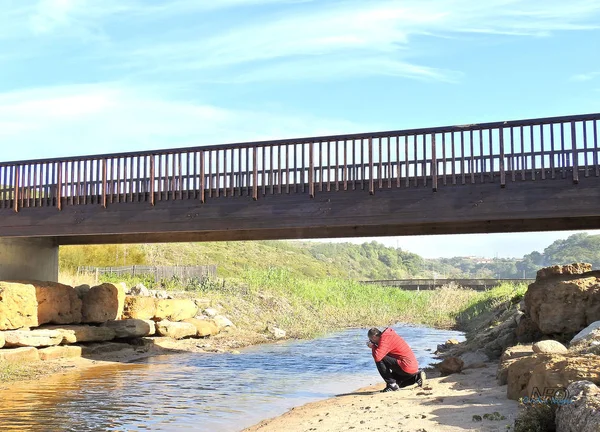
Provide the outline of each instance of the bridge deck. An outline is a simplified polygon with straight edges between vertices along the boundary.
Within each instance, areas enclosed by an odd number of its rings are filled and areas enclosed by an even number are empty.
[[[600,172],[598,140],[599,113],[585,115],[396,131],[93,156],[0,163],[0,237],[56,237],[60,243],[215,240],[271,238],[295,238],[514,231],[597,228],[600,217]]]

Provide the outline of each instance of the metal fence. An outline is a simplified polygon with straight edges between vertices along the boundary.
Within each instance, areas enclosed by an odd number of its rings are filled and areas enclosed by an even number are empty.
[[[154,266],[132,265],[134,266],[110,267],[78,267],[78,273],[91,273],[97,276],[110,274],[121,276],[126,275],[133,276],[152,275],[157,283],[163,280],[167,280],[175,278],[185,281],[196,279],[203,280],[210,277],[216,277],[217,265],[197,266]]]

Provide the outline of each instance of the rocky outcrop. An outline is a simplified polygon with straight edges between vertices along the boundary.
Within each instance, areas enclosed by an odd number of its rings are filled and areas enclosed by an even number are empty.
[[[118,286],[108,283],[93,287],[84,294],[82,301],[82,322],[87,323],[102,323],[111,320],[120,319],[122,315],[124,306],[125,294],[122,286]]]
[[[485,367],[485,363],[489,361],[489,357],[483,352],[478,350],[479,351],[470,351],[465,353],[460,356],[460,358],[463,362],[463,370],[468,369],[483,367]]]
[[[195,318],[190,318],[182,321],[182,322],[191,324],[195,326],[197,331],[195,336],[202,337],[212,336],[219,333],[219,329],[217,325],[213,321],[207,320],[203,320]]]
[[[176,322],[195,317],[197,313],[198,309],[194,301],[186,299],[167,299],[163,300],[157,300],[156,305],[155,320],[167,320],[172,322]]]
[[[567,388],[567,393],[572,403],[561,404],[556,411],[556,432],[596,432],[600,431],[600,389],[594,383],[587,381],[579,381],[570,384]]]
[[[156,315],[156,300],[151,297],[125,296],[123,316],[124,319],[135,319],[150,320]]]
[[[443,376],[461,372],[465,363],[460,358],[456,357],[449,357],[444,359],[440,364],[436,365],[437,368]]]
[[[37,326],[48,323],[59,324],[77,324],[81,322],[82,314],[82,303],[75,290],[70,286],[53,282],[29,281],[20,281],[20,283],[33,285],[36,291],[37,309]]]
[[[195,336],[197,333],[197,329],[194,324],[183,322],[171,322],[167,320],[163,320],[156,323],[156,329],[158,334],[162,336],[170,337],[176,339],[180,339],[186,337]]]
[[[600,358],[594,355],[578,356],[571,356],[551,355],[548,360],[538,364],[533,368],[530,379],[527,386],[527,394],[532,394],[534,389],[557,388],[567,388],[570,383],[577,381],[586,380],[594,383],[600,386]]]
[[[538,365],[548,361],[552,356],[548,354],[534,354],[534,355],[518,358],[508,365],[507,370],[507,397],[510,399],[517,400],[522,397],[531,396],[528,392],[528,385],[532,376],[532,372],[535,368]]]
[[[86,342],[94,342],[109,341],[115,338],[115,330],[105,327],[82,325],[58,326],[51,325],[49,326],[44,326],[43,329],[53,330],[60,332],[63,338],[62,344],[72,344]]]
[[[5,340],[5,347],[44,347],[58,345],[62,342],[63,338],[62,334],[60,332],[53,330],[14,330],[10,331],[6,331],[3,333]]]
[[[11,283],[0,281],[0,330],[12,330],[27,327],[33,327],[38,325],[36,288],[30,284]]]
[[[64,346],[56,346],[40,349],[38,350],[39,358],[44,361],[49,360],[53,360],[67,358],[74,358],[82,356],[82,346],[72,346],[66,345]]]
[[[534,343],[532,347],[533,352],[543,354],[564,354],[568,353],[568,349],[558,341],[550,340],[544,340]]]
[[[40,360],[39,354],[37,349],[33,347],[21,347],[23,348],[18,348],[0,349],[0,360],[5,361],[11,363],[26,363],[38,361]]]
[[[520,344],[527,343],[531,343],[540,340],[543,336],[543,334],[535,322],[527,315],[524,314],[519,317],[517,326],[515,330],[516,342]]]
[[[102,324],[102,326],[115,331],[115,338],[133,338],[154,335],[156,331],[156,329],[154,321],[137,319],[126,319],[124,320],[120,320],[108,321]]]
[[[591,264],[576,264],[564,266],[555,266],[539,270],[535,283],[530,284],[525,295],[525,312],[538,327],[542,333],[547,335],[562,334],[571,335],[578,332],[594,321],[600,320],[600,272],[591,272]]]

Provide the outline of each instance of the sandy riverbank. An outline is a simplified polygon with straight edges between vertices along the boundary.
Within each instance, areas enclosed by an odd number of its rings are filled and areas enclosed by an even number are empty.
[[[513,426],[519,403],[506,399],[506,386],[498,386],[495,379],[497,363],[488,363],[485,368],[471,369],[442,378],[434,371],[428,371],[429,378],[424,389],[415,386],[388,393],[378,393],[384,386],[383,382],[326,400],[307,404],[293,409],[279,417],[263,421],[243,431],[247,432],[296,432],[315,431],[319,432],[360,431],[448,432],[469,431],[507,431],[507,425]],[[497,420],[484,419],[484,415],[496,413],[505,418]],[[472,416],[481,416],[482,421],[474,421]]]

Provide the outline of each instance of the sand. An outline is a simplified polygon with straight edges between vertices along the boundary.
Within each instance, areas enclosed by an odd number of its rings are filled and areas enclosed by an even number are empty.
[[[246,432],[297,432],[314,431],[327,432],[350,431],[409,431],[414,432],[497,431],[507,431],[507,424],[513,427],[518,408],[518,402],[506,399],[506,386],[498,386],[495,379],[497,363],[488,363],[485,368],[471,369],[445,377],[436,376],[435,372],[428,371],[428,379],[424,388],[413,386],[394,392],[379,393],[385,386],[384,382],[346,394],[342,394],[330,399],[307,404],[293,409],[279,417],[263,421],[243,431]],[[483,419],[485,414],[493,414],[495,411],[506,418],[499,420]],[[473,421],[473,415],[481,416],[482,421]]]

